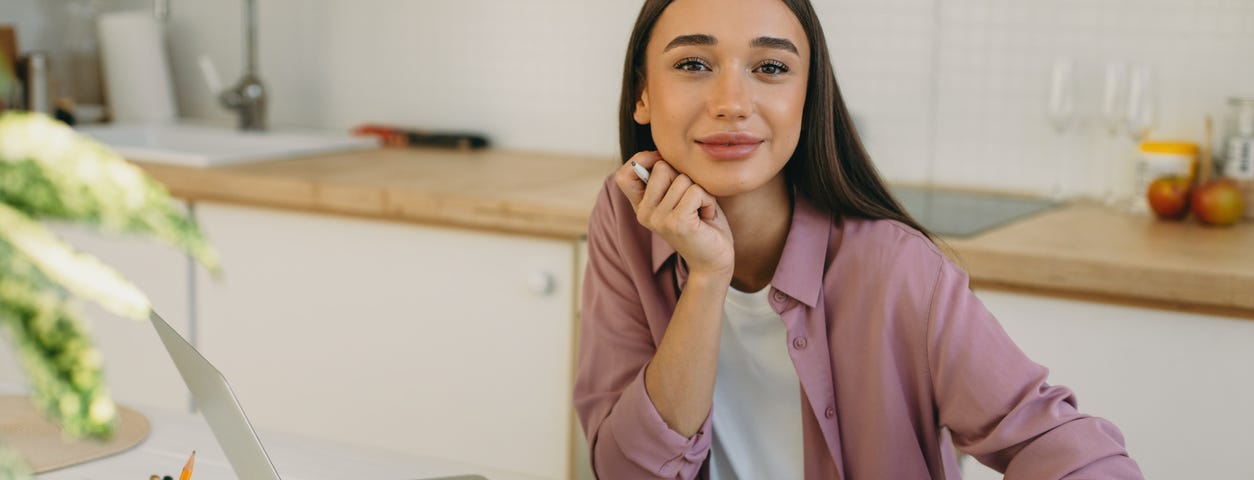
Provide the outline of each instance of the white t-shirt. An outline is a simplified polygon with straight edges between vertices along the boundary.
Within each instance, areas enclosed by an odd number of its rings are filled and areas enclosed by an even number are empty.
[[[730,288],[725,302],[717,372],[712,405],[712,438],[710,468],[711,480],[766,479],[802,479],[804,475],[804,450],[801,424],[800,383],[788,351],[787,333],[781,318],[768,304],[769,286],[758,292],[746,293]]]

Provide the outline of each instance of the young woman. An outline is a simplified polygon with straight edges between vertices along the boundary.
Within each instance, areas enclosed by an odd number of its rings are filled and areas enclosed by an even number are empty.
[[[958,479],[953,445],[1012,478],[1141,478],[1117,428],[1107,421],[1078,413],[1070,390],[1046,384],[1047,370],[1027,359],[968,288],[966,275],[935,247],[927,233],[890,196],[860,144],[836,84],[822,30],[808,0],[646,0],[631,36],[625,63],[620,123],[623,166],[608,179],[592,214],[574,403],[590,444],[593,471],[602,479],[692,478],[741,479]],[[636,164],[652,172],[646,183],[634,172]]]

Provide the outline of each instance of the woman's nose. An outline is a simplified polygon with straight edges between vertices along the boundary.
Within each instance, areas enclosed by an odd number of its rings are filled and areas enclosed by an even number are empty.
[[[744,76],[738,69],[727,69],[721,73],[713,86],[709,99],[710,112],[715,118],[723,119],[740,120],[748,117],[752,110],[752,104]]]

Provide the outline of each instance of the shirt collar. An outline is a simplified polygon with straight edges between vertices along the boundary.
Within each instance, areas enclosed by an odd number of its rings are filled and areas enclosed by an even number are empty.
[[[826,265],[826,252],[833,224],[832,216],[820,211],[797,194],[795,198],[791,223],[783,251],[771,283],[772,287],[812,308],[817,304],[822,284],[823,271]],[[652,233],[652,266],[655,276],[666,261],[676,254],[676,250],[656,233]]]

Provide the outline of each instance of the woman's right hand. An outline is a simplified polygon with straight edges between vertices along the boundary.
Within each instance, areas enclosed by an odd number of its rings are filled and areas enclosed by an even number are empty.
[[[644,151],[636,154],[614,174],[615,181],[628,198],[636,213],[639,223],[663,238],[682,256],[692,274],[708,274],[723,277],[729,281],[734,271],[734,258],[733,239],[725,216],[715,198],[685,175],[672,167],[655,151]],[[632,161],[651,171],[647,185],[633,171]]]

